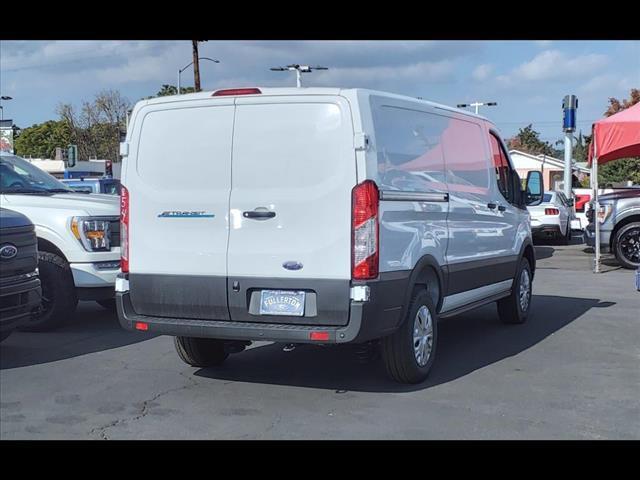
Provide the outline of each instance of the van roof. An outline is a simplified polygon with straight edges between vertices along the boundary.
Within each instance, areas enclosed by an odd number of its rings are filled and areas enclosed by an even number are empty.
[[[477,115],[469,111],[430,101],[404,95],[381,91],[359,88],[350,88],[346,89],[334,87],[304,87],[300,88],[288,87],[250,87],[253,88],[259,88],[262,96],[284,96],[307,95],[340,95],[345,94],[370,96],[371,95],[378,95],[401,100],[406,100],[418,102],[437,108],[476,118],[493,123],[487,118],[481,115]],[[216,90],[185,94],[159,97],[141,101],[148,105],[160,103],[171,103],[181,101],[189,101],[210,98]]]

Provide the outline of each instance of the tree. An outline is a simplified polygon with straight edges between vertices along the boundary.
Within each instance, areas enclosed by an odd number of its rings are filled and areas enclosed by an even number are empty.
[[[640,158],[624,158],[609,162],[603,165],[598,167],[598,180],[600,184],[623,182],[630,180],[636,184],[640,184]],[[612,97],[609,98],[609,105],[604,114],[607,117],[611,116],[636,104],[640,103],[640,89],[631,89],[629,99],[624,99],[621,101]]]
[[[120,133],[125,128],[127,115],[132,104],[116,90],[105,90],[95,95],[93,102],[83,101],[81,107],[78,111],[72,104],[60,104],[57,109],[62,121],[68,126],[71,136],[71,142],[78,146],[78,158],[83,159],[88,159],[92,157],[108,159],[116,162],[119,158]]]
[[[152,96],[146,97],[143,99],[148,99],[165,96],[176,95],[177,93],[177,87],[173,85],[163,84],[160,90],[156,94]],[[180,89],[182,94],[191,93],[195,92],[195,87],[181,87]]]
[[[539,132],[532,129],[532,124],[530,124],[526,127],[520,129],[517,135],[506,142],[509,149],[514,149],[535,155],[543,154],[553,156],[555,152],[551,144],[542,141],[539,137]]]
[[[21,130],[19,135],[15,138],[14,145],[16,154],[22,156],[27,156],[41,158],[52,158],[55,154],[56,147],[66,148],[71,142],[71,131],[66,122],[61,121],[50,120],[40,124],[35,124],[30,127]]]

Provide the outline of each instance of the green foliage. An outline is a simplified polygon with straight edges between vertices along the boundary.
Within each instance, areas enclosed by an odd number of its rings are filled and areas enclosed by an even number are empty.
[[[529,124],[526,128],[521,128],[516,136],[508,140],[507,145],[509,149],[515,149],[534,155],[545,154],[553,157],[556,152],[550,143],[541,141],[539,137],[540,133],[532,129],[532,124]]]
[[[66,122],[50,120],[21,130],[19,135],[15,140],[15,151],[17,155],[34,157],[39,158],[53,158],[56,147],[66,148],[71,142],[71,131]]]
[[[640,184],[640,158],[626,158],[612,161],[598,166],[598,178],[599,184],[604,186],[609,183],[625,182],[629,180],[633,181],[634,184]]]
[[[143,99],[148,99],[165,96],[177,95],[177,87],[173,85],[163,84],[160,90],[156,94],[152,96],[146,97]],[[195,87],[181,87],[180,89],[182,94],[191,93],[195,92]]]

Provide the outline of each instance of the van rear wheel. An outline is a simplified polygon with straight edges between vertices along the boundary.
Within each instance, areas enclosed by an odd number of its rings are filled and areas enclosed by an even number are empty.
[[[392,379],[401,383],[415,384],[424,381],[427,377],[435,359],[437,339],[437,315],[431,297],[426,290],[420,289],[415,291],[409,306],[406,317],[400,328],[393,334],[382,339],[382,353],[387,372]]]
[[[174,337],[174,344],[179,357],[186,363],[194,367],[203,367],[216,366],[222,364],[228,356],[224,348],[224,342],[220,340],[216,339],[189,337],[179,337]]]
[[[527,319],[530,311],[532,291],[532,277],[530,265],[527,258],[522,258],[515,277],[513,281],[512,290],[510,296],[500,300],[497,303],[499,317],[502,322],[506,324],[523,324]]]

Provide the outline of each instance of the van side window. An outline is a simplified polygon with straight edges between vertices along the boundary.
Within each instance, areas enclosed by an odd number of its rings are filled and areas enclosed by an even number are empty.
[[[484,202],[490,195],[490,179],[488,170],[489,166],[488,155],[486,151],[483,131],[478,124],[464,120],[449,117],[447,127],[443,135],[444,154],[449,192],[470,200]]]
[[[446,191],[442,139],[442,134],[446,127],[448,118],[442,116],[417,110],[387,105],[380,105],[373,108],[377,155],[378,185],[383,189],[423,192]]]
[[[492,153],[493,166],[495,171],[496,180],[500,191],[505,199],[511,203],[514,203],[515,195],[513,191],[513,173],[510,167],[507,157],[498,140],[494,134],[490,134],[490,141]]]

